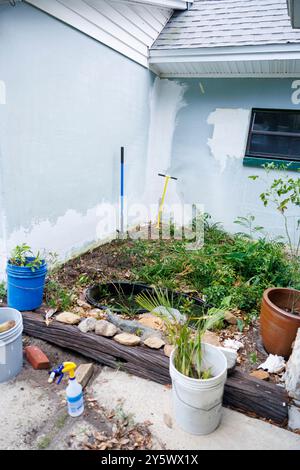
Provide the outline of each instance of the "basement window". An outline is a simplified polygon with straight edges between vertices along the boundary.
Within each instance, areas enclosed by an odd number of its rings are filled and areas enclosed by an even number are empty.
[[[273,162],[279,164],[287,164],[290,170],[300,170],[300,111],[294,110],[253,109],[251,119],[244,165],[249,166],[261,166],[267,163]]]

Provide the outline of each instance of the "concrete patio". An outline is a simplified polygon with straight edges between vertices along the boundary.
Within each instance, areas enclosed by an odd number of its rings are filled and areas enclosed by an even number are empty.
[[[86,389],[86,396],[97,400],[98,404],[108,410],[120,408],[125,415],[131,415],[136,422],[151,421],[154,449],[199,450],[243,449],[294,450],[300,449],[300,436],[296,434],[264,422],[227,409],[223,409],[223,420],[219,429],[210,436],[191,436],[180,430],[173,421],[171,407],[171,388],[167,387],[114,370],[96,365],[94,377]],[[0,449],[78,449],[86,437],[86,433],[93,430],[104,431],[109,430],[109,423],[99,412],[90,408],[89,401],[86,399],[86,411],[82,417],[73,419],[68,416],[64,399],[65,385],[57,386],[47,384],[48,375],[47,371],[34,371],[26,362],[23,371],[15,381],[0,385],[1,402],[0,421],[5,430],[0,437]],[[67,360],[74,360],[78,363],[84,362],[84,358],[68,354],[64,351],[41,342],[34,341],[44,348],[52,359],[61,360],[61,354]]]

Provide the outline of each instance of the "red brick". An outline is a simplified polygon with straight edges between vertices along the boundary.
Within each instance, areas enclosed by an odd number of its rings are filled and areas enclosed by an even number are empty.
[[[27,359],[30,363],[34,369],[46,369],[50,368],[50,362],[47,356],[38,347],[34,346],[29,346],[25,348],[25,354]]]

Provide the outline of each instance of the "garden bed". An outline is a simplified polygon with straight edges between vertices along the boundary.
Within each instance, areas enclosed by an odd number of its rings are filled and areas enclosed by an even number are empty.
[[[161,350],[151,350],[144,346],[126,347],[113,340],[90,333],[82,333],[77,327],[60,323],[54,320],[47,327],[42,308],[39,313],[27,312],[23,313],[25,333],[29,335],[49,342],[56,345],[76,352],[110,367],[124,371],[168,386],[171,382],[169,374],[169,360]],[[285,425],[288,415],[288,398],[284,389],[273,384],[258,380],[236,369],[228,378],[225,388],[224,400],[223,404],[228,407],[268,420],[280,425]]]
[[[87,287],[93,284],[111,282],[119,280],[138,282],[167,287],[198,298],[205,297],[200,284],[210,282],[211,273],[207,282],[201,280],[200,272],[206,272],[208,268],[203,265],[204,261],[199,254],[188,254],[183,265],[183,243],[171,241],[147,241],[135,242],[130,241],[116,241],[99,247],[70,261],[62,266],[52,278],[51,282],[60,287],[52,298],[53,303],[48,302],[52,308],[58,304],[59,310],[70,310],[85,315],[81,303],[86,301],[85,294]],[[214,332],[221,344],[227,339],[235,339],[242,342],[244,346],[239,353],[238,362],[242,371],[249,373],[257,369],[258,365],[266,360],[267,354],[263,348],[259,333],[259,311],[260,295],[263,290],[262,286],[258,293],[256,284],[253,288],[242,286],[239,291],[243,294],[241,304],[232,308],[237,321],[234,325],[226,324]],[[228,236],[216,228],[213,233],[214,242],[210,244],[218,246],[224,237],[227,241]],[[230,289],[239,289],[233,285],[241,282],[241,276],[237,275],[231,282]],[[276,383],[280,382],[281,376],[270,374],[269,380]],[[255,252],[248,263],[259,265]],[[251,298],[249,309],[245,300],[248,293]],[[216,280],[213,289],[217,291],[218,285]],[[176,257],[179,257],[180,263],[176,264]],[[220,285],[220,291],[224,290],[224,285]],[[247,275],[252,276],[254,268]],[[234,239],[229,242],[234,245]],[[215,277],[220,276],[215,271]],[[276,252],[281,248],[276,247]],[[196,264],[198,255],[199,260]],[[233,251],[237,250],[236,246]]]

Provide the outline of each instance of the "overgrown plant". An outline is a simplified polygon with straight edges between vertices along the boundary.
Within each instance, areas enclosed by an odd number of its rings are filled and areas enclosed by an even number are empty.
[[[167,291],[162,289],[155,289],[154,294],[148,293],[141,293],[136,298],[136,302],[143,308],[153,313],[158,316],[164,321],[169,342],[175,346],[174,359],[174,365],[177,370],[184,375],[193,378],[205,380],[211,378],[211,370],[203,368],[202,353],[202,341],[204,333],[208,330],[211,329],[224,318],[224,310],[215,308],[208,310],[207,314],[194,320],[191,316],[187,321],[178,321],[173,311],[173,304]]]
[[[253,239],[254,235],[257,234],[263,234],[264,227],[255,224],[255,216],[251,214],[246,215],[248,216],[239,216],[234,222],[234,223],[239,225],[248,231],[246,232],[241,232],[237,233],[237,235],[241,235],[250,239]]]
[[[283,165],[276,167],[274,163],[270,163],[264,166],[268,175],[271,170],[276,169],[284,173],[280,176],[275,178],[263,193],[260,194],[260,198],[266,208],[269,204],[273,204],[278,212],[282,215],[284,222],[284,227],[291,255],[298,259],[300,252],[300,216],[296,221],[296,232],[295,243],[293,243],[290,229],[288,221],[288,211],[295,207],[299,214],[300,206],[300,177],[293,177],[288,174],[288,165]],[[257,175],[248,177],[253,180],[256,180],[260,177]]]
[[[285,244],[278,239],[273,240],[261,235],[257,240],[250,239],[249,236],[231,235],[224,231],[220,224],[212,223],[210,218],[207,214],[204,221],[205,229],[205,244],[201,249],[193,251],[187,250],[185,241],[177,240],[155,241],[140,240],[123,248],[122,254],[129,257],[131,261],[136,280],[161,287],[179,291],[186,290],[197,292],[210,305],[218,307],[226,297],[231,297],[231,303],[229,309],[239,309],[246,313],[249,319],[257,316],[260,308],[262,294],[266,288],[273,286],[282,287],[289,287],[292,278],[295,289],[300,287],[300,274],[296,275],[291,261],[286,252]],[[253,227],[259,227],[253,220]]]
[[[6,289],[5,284],[4,282],[0,282],[0,302],[3,302],[6,298]]]
[[[71,307],[72,303],[72,293],[62,286],[59,282],[54,279],[50,277],[47,282],[45,288],[45,301],[48,306],[54,309],[65,311]]]
[[[43,262],[43,260],[41,257],[40,252],[34,255],[31,249],[31,247],[24,243],[20,245],[17,245],[12,251],[9,259],[9,263],[13,265],[23,267],[27,267],[34,271],[37,269],[39,269]]]
[[[297,213],[300,214],[300,176],[293,177],[288,173],[289,165],[281,165],[277,168],[273,162],[264,166],[268,175],[272,170],[277,169],[281,174],[273,179],[265,191],[260,194],[260,197],[265,207],[272,205],[281,216],[283,219],[284,228],[289,249],[289,255],[291,260],[292,272],[290,287],[294,287],[295,281],[299,280],[300,246],[300,217],[296,215],[295,232],[295,237],[292,237],[288,214],[291,210],[296,209]],[[291,311],[293,312],[299,301],[299,294],[293,294]],[[255,181],[260,177],[257,175],[248,177]],[[298,311],[293,313],[299,313]]]

